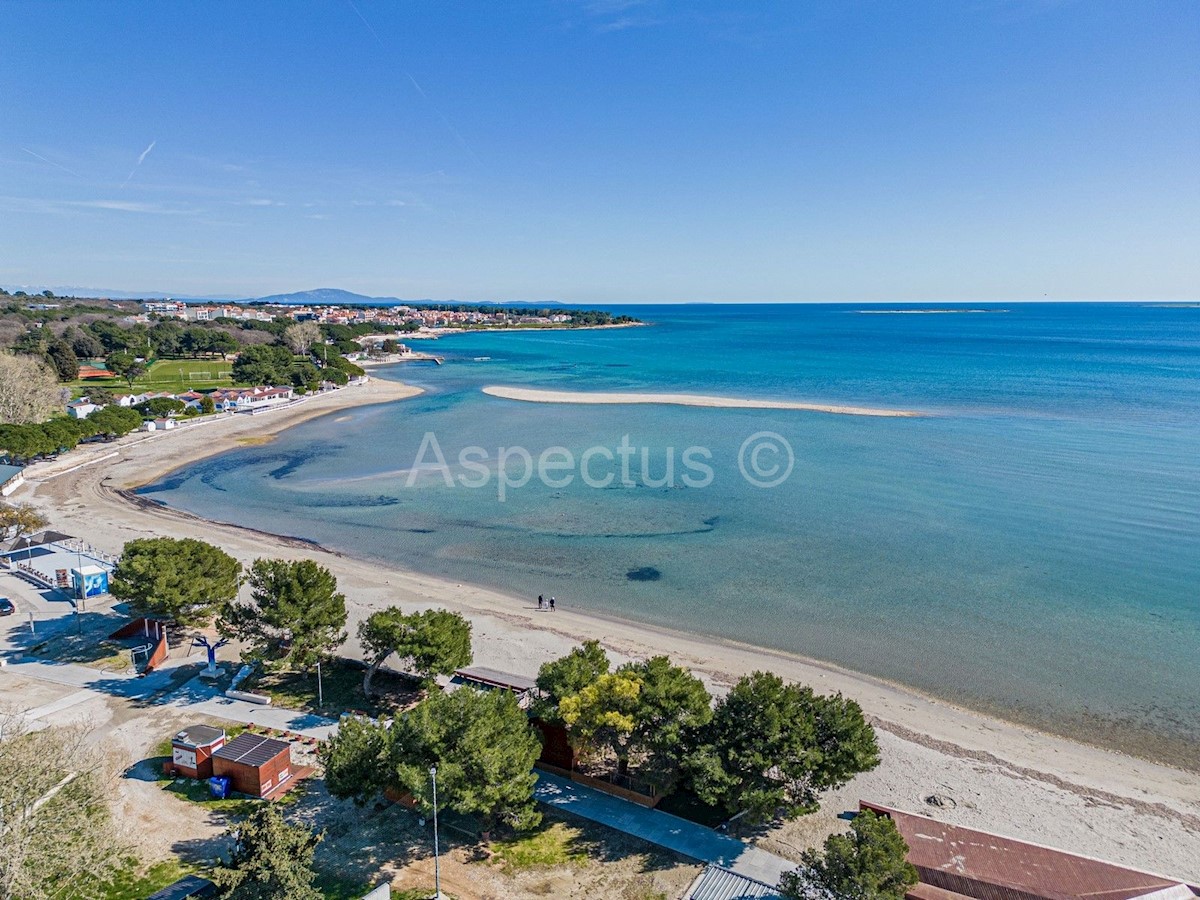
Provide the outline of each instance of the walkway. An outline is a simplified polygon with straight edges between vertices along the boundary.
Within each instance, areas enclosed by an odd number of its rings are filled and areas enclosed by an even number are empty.
[[[777,885],[783,873],[795,869],[797,864],[700,825],[660,811],[646,808],[539,770],[535,796],[541,802],[602,824],[701,861],[718,865],[742,875],[770,885]]]
[[[75,692],[29,712],[29,718],[39,719],[58,711],[77,705],[92,697],[119,697],[148,704],[169,706],[186,713],[219,718],[246,724],[253,723],[324,740],[336,729],[336,722],[316,715],[226,698],[210,683],[196,676],[177,686],[180,666],[166,667],[143,677],[133,674],[105,672],[80,664],[60,663],[27,657],[6,660],[4,671],[29,678],[77,688]]]

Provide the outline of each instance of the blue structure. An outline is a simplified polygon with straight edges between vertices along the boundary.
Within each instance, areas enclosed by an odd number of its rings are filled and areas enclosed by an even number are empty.
[[[75,597],[89,598],[103,595],[109,593],[109,571],[103,567],[93,565],[71,570],[71,586]]]

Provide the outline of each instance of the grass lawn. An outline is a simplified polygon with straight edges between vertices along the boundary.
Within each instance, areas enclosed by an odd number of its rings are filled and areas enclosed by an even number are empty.
[[[231,386],[231,363],[218,359],[161,359],[152,362],[147,373],[134,382],[134,391],[167,391],[178,393],[192,389],[201,390]],[[78,380],[70,384],[74,395],[86,394],[89,388],[103,387],[118,393],[129,391],[129,385],[125,380],[117,377]]]
[[[495,841],[492,846],[496,858],[507,868],[515,870],[544,866],[553,866],[569,864],[586,864],[589,855],[580,846],[581,828],[559,821],[545,823],[537,830],[507,840]]]
[[[98,896],[102,900],[142,900],[190,873],[175,859],[158,862],[148,867],[133,858],[124,860],[124,865],[101,887]]]
[[[306,711],[333,718],[339,717],[343,712],[360,711],[373,716],[410,706],[419,699],[421,692],[416,682],[385,671],[378,672],[372,682],[373,699],[368,701],[362,690],[364,668],[341,660],[332,660],[322,665],[322,684],[323,704],[319,704],[316,672],[304,673],[289,671],[256,673],[247,689],[267,693],[276,707]]]

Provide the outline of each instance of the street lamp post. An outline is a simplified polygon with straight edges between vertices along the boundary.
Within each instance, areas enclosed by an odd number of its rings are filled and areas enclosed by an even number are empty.
[[[437,788],[436,779],[437,769],[436,765],[429,768],[432,781],[433,815],[433,826],[435,869],[435,894],[433,900],[443,900],[440,888],[440,858],[438,838],[437,799]]]

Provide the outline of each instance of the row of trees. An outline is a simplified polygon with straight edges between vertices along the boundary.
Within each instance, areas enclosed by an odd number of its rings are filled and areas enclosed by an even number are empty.
[[[244,643],[243,657],[268,669],[308,671],[346,641],[347,604],[331,571],[311,560],[257,559],[244,574],[241,563],[219,548],[198,539],[146,538],[127,542],[109,584],[112,595],[127,602],[136,614],[169,620],[186,627],[203,627],[215,621],[219,633]],[[406,614],[394,607],[375,613],[360,625],[359,635],[368,659],[363,688],[369,697],[371,678],[386,660],[394,655],[409,673],[428,684],[436,675],[449,674],[471,662],[470,624],[462,616],[439,609]],[[250,601],[237,600],[243,581],[250,587]]]
[[[602,646],[591,640],[541,669],[536,683],[542,694],[536,710],[546,720],[563,724],[574,747],[584,758],[611,758],[622,775],[631,772],[663,794],[683,783],[707,804],[732,814],[744,813],[752,823],[794,817],[817,809],[819,792],[844,784],[856,774],[876,767],[880,756],[874,732],[857,703],[838,694],[827,696],[762,671],[744,677],[715,706],[702,681],[662,656],[612,669]]]
[[[83,440],[100,436],[114,438],[130,433],[141,426],[144,416],[138,409],[108,406],[83,419],[59,417],[38,423],[0,425],[0,455],[18,461],[23,461],[72,449]]]

